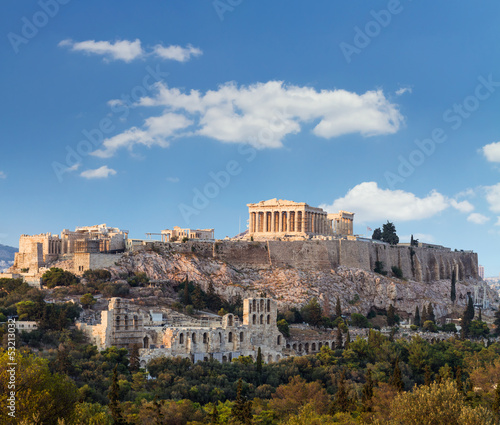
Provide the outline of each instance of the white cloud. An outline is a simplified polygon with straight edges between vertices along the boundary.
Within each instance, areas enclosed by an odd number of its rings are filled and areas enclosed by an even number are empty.
[[[174,60],[180,62],[185,62],[189,60],[193,57],[200,56],[203,52],[198,48],[194,47],[190,45],[184,48],[177,45],[173,45],[165,47],[161,45],[157,45],[153,48],[153,52],[158,56],[164,59]]]
[[[396,95],[399,96],[400,96],[406,93],[412,93],[412,88],[410,87],[402,87],[396,91]]]
[[[500,162],[500,142],[495,142],[497,143],[493,143],[483,146],[482,151],[484,155],[489,162]]]
[[[379,188],[376,182],[364,182],[349,190],[345,196],[336,200],[330,205],[322,205],[320,206],[329,212],[337,212],[340,210],[345,210],[355,212],[357,221],[361,222],[390,220],[393,221],[405,221],[425,219],[433,216],[441,212],[450,206],[449,200],[443,195],[435,191],[430,192],[426,197],[420,198],[412,193],[401,190],[397,190],[383,189]]]
[[[2,171],[0,171],[0,179],[6,179],[7,175]]]
[[[138,39],[132,42],[127,40],[115,41],[114,43],[107,41],[100,41],[90,40],[79,42],[75,42],[72,40],[68,39],[60,42],[58,46],[67,47],[74,51],[81,51],[90,54],[94,54],[104,56],[109,60],[122,60],[126,62],[130,62],[135,59],[142,57],[144,53],[141,45],[141,41]]]
[[[167,179],[166,180],[172,183],[177,183],[181,180],[177,177],[167,177]]]
[[[66,39],[57,44],[61,47],[67,47],[74,51],[76,51],[103,56],[108,60],[120,60],[128,62],[153,54],[163,59],[174,60],[180,62],[185,62],[189,60],[193,57],[200,56],[202,53],[201,49],[192,46],[182,47],[177,45],[163,46],[159,44],[150,49],[146,50],[141,46],[141,41],[137,39],[133,41],[121,40],[113,42],[105,41],[85,40],[87,41],[76,42],[70,39]]]
[[[97,169],[90,169],[82,172],[80,175],[85,178],[89,179],[102,178],[106,178],[110,176],[111,175],[115,175],[116,171],[107,167],[108,166],[103,166]]]
[[[500,226],[500,216],[497,216],[497,223],[496,221],[495,226]]]
[[[454,199],[450,199],[450,205],[454,208],[461,212],[468,213],[474,210],[475,207],[468,201],[467,200],[461,201],[459,202]]]
[[[473,213],[468,216],[467,221],[477,224],[483,224],[489,221],[491,219],[479,213]]]
[[[91,154],[103,158],[107,158],[113,156],[118,149],[125,148],[131,150],[135,144],[141,144],[149,147],[156,145],[163,147],[167,147],[169,143],[166,139],[172,136],[179,130],[189,127],[193,122],[182,115],[171,113],[165,113],[164,115],[156,117],[151,117],[145,120],[145,130],[133,127],[126,131],[103,141],[103,149],[96,150]]]
[[[166,120],[175,112],[176,122],[181,123],[176,130],[182,129],[194,123],[194,128],[190,134],[205,136],[225,143],[247,143],[257,148],[280,148],[285,135],[299,133],[303,124],[314,124],[313,134],[327,139],[357,132],[366,137],[376,135],[392,134],[398,131],[403,119],[396,106],[387,100],[382,91],[369,91],[361,95],[343,90],[326,90],[318,91],[309,87],[288,86],[278,80],[239,87],[234,83],[227,83],[203,94],[195,90],[185,93],[176,88],[169,88],[162,84],[157,85],[157,94],[153,97],[142,98],[137,105],[144,106],[162,106],[166,108],[165,115],[153,118],[159,121]],[[108,154],[110,155],[121,145],[129,147],[136,143],[169,145],[164,138],[171,136],[181,136],[173,131],[166,134],[152,134],[150,118],[141,129],[134,127],[106,141],[105,146],[110,143],[118,146]]]
[[[489,204],[491,212],[499,213],[500,211],[500,183],[495,184],[497,185],[483,187],[485,188],[486,194],[486,199]]]

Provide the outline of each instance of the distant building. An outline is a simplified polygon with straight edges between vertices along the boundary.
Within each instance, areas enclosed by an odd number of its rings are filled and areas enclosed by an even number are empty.
[[[105,224],[83,227],[77,227],[74,232],[67,229],[63,230],[60,235],[53,235],[49,233],[34,235],[21,235],[19,243],[19,252],[16,253],[13,267],[13,271],[19,271],[37,273],[40,268],[44,267],[49,263],[59,259],[62,255],[71,254],[112,253],[124,252],[125,248],[125,243],[128,236],[128,230],[122,230],[113,227],[109,227]]]
[[[192,240],[214,240],[214,229],[197,229],[181,228],[178,226],[174,226],[173,230],[167,229],[161,231],[161,240],[164,242],[181,241],[185,238]]]
[[[484,280],[485,275],[484,266],[480,265],[478,267],[478,274],[480,278]]]

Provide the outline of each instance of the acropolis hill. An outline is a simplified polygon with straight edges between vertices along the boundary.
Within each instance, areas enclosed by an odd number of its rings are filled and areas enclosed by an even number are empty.
[[[469,293],[474,296],[477,305],[482,304],[485,317],[493,314],[488,307],[495,307],[499,297],[478,277],[478,260],[477,253],[451,250],[443,247],[422,244],[418,246],[392,245],[354,236],[352,231],[353,213],[341,211],[337,214],[326,214],[323,210],[303,204],[275,199],[249,205],[249,231],[232,240],[213,240],[213,229],[196,230],[176,228],[175,232],[168,230],[162,231],[162,241],[128,239],[128,232],[102,225],[76,229],[74,233],[64,230],[60,237],[47,234],[33,236],[21,235],[20,251],[11,272],[16,273],[23,271],[38,277],[49,267],[58,266],[80,275],[87,269],[107,268],[117,278],[125,273],[145,272],[153,281],[179,283],[188,278],[206,288],[211,281],[220,294],[229,297],[252,297],[264,292],[278,301],[278,307],[288,304],[303,304],[313,297],[318,298],[326,311],[332,311],[337,295],[349,311],[366,314],[371,309],[386,309],[391,302],[402,313],[413,314],[416,306],[431,302],[435,305],[436,316],[440,317],[461,311]],[[450,300],[450,282],[453,272],[457,278],[457,300],[453,305]],[[383,262],[387,277],[374,273],[376,262]],[[402,271],[404,279],[396,279],[391,272],[393,265]],[[179,235],[184,235],[184,243],[178,241],[165,242]]]

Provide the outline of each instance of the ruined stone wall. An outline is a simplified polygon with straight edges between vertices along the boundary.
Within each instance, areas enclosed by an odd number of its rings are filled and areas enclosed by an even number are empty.
[[[123,254],[118,253],[118,254],[89,253],[88,253],[74,253],[74,266],[73,273],[82,275],[85,270],[91,269],[101,269],[114,266],[116,262],[119,261]]]
[[[423,282],[435,281],[442,279],[451,279],[452,270],[457,269],[459,281],[469,278],[478,279],[478,259],[476,253],[468,252],[458,252],[428,248],[401,246],[393,246],[362,241],[340,240],[331,241],[269,241],[265,242],[227,241],[218,241],[214,243],[200,243],[172,244],[172,249],[178,252],[189,252],[210,258],[209,250],[211,245],[213,258],[224,261],[236,267],[249,268],[291,267],[307,270],[326,270],[342,266],[374,271],[376,261],[382,261],[385,270],[391,275],[391,267],[395,266],[401,269],[405,278]]]
[[[237,267],[244,267],[269,268],[270,266],[269,247],[267,242],[258,242],[254,241],[250,242],[238,241],[218,241],[214,243],[213,253],[213,257],[217,259],[228,263]]]

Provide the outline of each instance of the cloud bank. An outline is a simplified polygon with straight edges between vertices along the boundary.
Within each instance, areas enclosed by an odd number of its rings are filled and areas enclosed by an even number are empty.
[[[235,82],[227,83],[205,93],[195,90],[184,92],[177,88],[170,88],[163,84],[158,84],[155,96],[142,98],[137,104],[144,107],[164,107],[163,115],[146,119],[142,128],[134,127],[103,142],[103,148],[97,151],[94,155],[105,157],[112,156],[120,146],[131,147],[136,144],[167,146],[169,137],[178,137],[188,135],[204,136],[225,143],[247,143],[257,148],[278,148],[283,146],[283,140],[287,135],[299,133],[304,125],[313,125],[312,133],[319,137],[329,139],[352,133],[358,133],[365,137],[392,134],[398,131],[404,119],[395,104],[390,103],[381,90],[371,91],[361,94],[340,90],[324,90],[318,91],[313,88],[287,85],[280,81],[271,81],[247,86],[238,86]],[[186,130],[180,134],[178,130]]]

